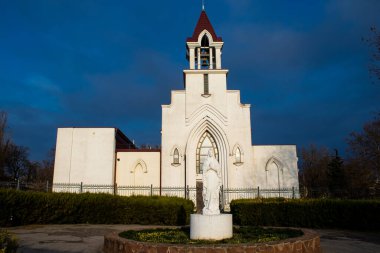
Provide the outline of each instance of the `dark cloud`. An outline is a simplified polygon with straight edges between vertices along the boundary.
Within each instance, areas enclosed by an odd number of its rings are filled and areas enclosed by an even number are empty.
[[[111,3],[100,1],[38,1],[0,1],[0,56],[0,109],[8,111],[10,126],[15,142],[30,147],[33,159],[42,159],[55,142],[56,128],[66,126],[106,126],[119,127],[131,138],[140,143],[160,144],[161,104],[170,104],[170,90],[183,88],[182,69],[187,68],[184,40],[191,35],[200,12],[200,6],[192,1],[151,1],[148,9],[145,2],[132,2],[118,1]],[[228,88],[241,90],[242,103],[252,103],[253,144],[288,144],[307,145],[312,143],[345,149],[344,141],[350,131],[357,130],[379,110],[380,87],[371,84],[367,68],[370,56],[368,46],[360,39],[370,35],[369,28],[374,25],[380,26],[380,2],[376,0],[358,1],[354,0],[296,1],[273,0],[269,1],[226,0],[207,2],[206,9],[217,33],[224,38],[223,66],[230,69]]]
[[[359,130],[364,122],[372,118],[374,112],[379,110],[380,87],[371,85],[367,69],[369,58],[368,49],[361,39],[369,34],[369,27],[380,22],[376,10],[379,3],[374,1],[363,4],[358,1],[329,1],[309,15],[320,22],[303,17],[303,14],[296,16],[290,15],[301,6],[297,6],[289,13],[287,22],[277,22],[285,16],[282,5],[289,5],[283,1],[274,3],[278,4],[269,17],[265,16],[258,22],[242,20],[239,24],[225,22],[224,29],[232,40],[225,48],[224,61],[231,65],[230,87],[242,90],[243,101],[253,103],[253,142],[260,144],[281,143],[279,144],[294,143],[304,146],[312,143],[345,149],[345,139],[350,132]],[[263,9],[263,5],[244,10],[253,13],[257,9]],[[307,23],[303,26],[293,25],[294,20]]]

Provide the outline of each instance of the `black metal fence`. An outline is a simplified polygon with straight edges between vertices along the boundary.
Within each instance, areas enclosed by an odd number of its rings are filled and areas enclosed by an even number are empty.
[[[189,199],[196,203],[197,190],[196,187],[187,186],[185,187],[162,187],[150,185],[151,186],[130,186],[108,185],[86,185],[82,183],[74,184],[58,183],[53,185],[53,192],[60,192],[83,193],[87,192],[92,193],[106,193],[124,196],[142,195],[147,196],[152,196],[156,195],[163,196],[174,196]],[[231,201],[235,199],[265,198],[276,198],[280,197],[287,198],[300,198],[299,189],[294,187],[290,188],[264,189],[257,187],[255,188],[222,188],[222,200],[225,206],[228,206]]]
[[[346,188],[330,189],[326,187],[315,187],[313,188],[300,186],[300,198],[307,198],[311,199],[318,198],[330,198],[353,199],[380,199],[380,181],[376,181],[372,186],[366,187]]]
[[[36,191],[51,192],[52,190],[52,185],[49,181],[43,182],[32,182],[34,183],[23,182],[19,180],[15,180],[15,181],[4,182],[0,182],[0,188],[4,188],[21,190],[26,191]]]
[[[185,187],[162,187],[150,185],[148,186],[126,186],[99,184],[67,183],[58,183],[51,185],[48,181],[44,183],[28,183],[17,181],[12,182],[0,182],[0,188],[9,188],[28,191],[62,192],[77,193],[105,193],[123,196],[143,195],[144,196],[174,196],[189,199],[196,203],[197,193],[196,187],[187,186]],[[290,188],[268,189],[263,189],[259,187],[254,188],[221,188],[222,196],[222,200],[225,206],[228,206],[231,201],[235,199],[266,198],[275,198],[279,197],[288,198],[300,198],[299,189],[294,187]]]
[[[155,195],[168,196],[175,196],[193,200],[196,204],[196,195],[197,191],[196,187],[192,187],[188,186],[184,187],[160,187],[151,185],[145,186],[129,186],[109,185],[93,184],[73,183],[69,184],[63,183],[59,183],[52,185],[49,181],[36,183],[36,182],[31,183],[19,181],[11,181],[9,182],[0,182],[0,188],[8,188],[17,189],[25,191],[61,192],[82,193],[90,192],[91,193],[106,193],[124,196],[140,195],[151,196]],[[280,197],[287,198],[346,198],[357,199],[380,198],[380,181],[378,180],[372,187],[355,189],[340,189],[332,194],[326,187],[312,188],[302,187],[298,188],[294,187],[290,188],[277,188],[267,189],[258,187],[246,188],[222,188],[223,195],[222,195],[224,203],[230,203],[231,200],[236,199],[265,198],[276,198]]]

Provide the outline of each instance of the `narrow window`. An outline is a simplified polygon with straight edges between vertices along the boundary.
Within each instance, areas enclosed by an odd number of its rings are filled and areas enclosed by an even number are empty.
[[[235,162],[237,163],[241,163],[241,152],[239,148],[237,148],[235,154]]]
[[[204,74],[204,94],[207,95],[209,94],[209,83],[208,74]]]
[[[174,150],[173,159],[173,163],[175,164],[179,164],[179,153],[178,149],[176,149]]]

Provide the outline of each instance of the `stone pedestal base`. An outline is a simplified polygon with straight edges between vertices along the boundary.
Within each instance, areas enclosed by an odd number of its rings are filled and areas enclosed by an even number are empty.
[[[190,223],[190,239],[195,240],[220,240],[233,237],[233,229],[232,214],[207,215],[195,214],[191,214]]]

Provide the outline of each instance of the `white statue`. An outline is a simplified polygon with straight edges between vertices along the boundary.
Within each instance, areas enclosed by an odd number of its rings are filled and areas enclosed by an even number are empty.
[[[203,200],[204,202],[203,215],[216,215],[220,214],[219,205],[219,196],[220,188],[222,184],[221,172],[221,168],[219,163],[214,157],[212,149],[209,149],[208,156],[204,161],[202,168],[203,172]]]

